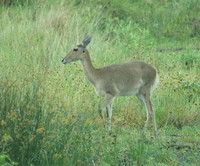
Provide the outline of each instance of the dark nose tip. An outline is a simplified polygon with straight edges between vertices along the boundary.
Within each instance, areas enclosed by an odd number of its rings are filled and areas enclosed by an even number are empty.
[[[61,62],[62,62],[63,64],[64,60],[63,58]]]

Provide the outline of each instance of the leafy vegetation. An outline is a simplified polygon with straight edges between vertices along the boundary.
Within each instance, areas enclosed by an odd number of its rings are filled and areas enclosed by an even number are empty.
[[[199,165],[200,161],[200,104],[200,82],[199,78],[200,66],[200,48],[199,44],[200,30],[200,2],[196,0],[188,1],[149,0],[121,1],[117,0],[109,1],[101,0],[97,1],[91,0],[75,0],[70,2],[58,0],[37,1],[2,1],[0,8],[0,119],[0,165],[97,165],[101,166],[112,165],[122,166],[127,165]],[[77,44],[82,41],[83,36],[90,34],[94,37],[88,49],[95,67],[99,67],[115,63],[119,63],[135,59],[144,61],[153,65],[158,69],[160,77],[160,85],[153,95],[153,99],[159,131],[159,139],[152,138],[152,131],[149,127],[146,140],[140,135],[145,121],[145,110],[134,97],[117,98],[113,112],[113,136],[107,135],[97,111],[101,98],[96,96],[93,89],[85,79],[80,64],[76,63],[65,66],[60,63],[62,58]]]

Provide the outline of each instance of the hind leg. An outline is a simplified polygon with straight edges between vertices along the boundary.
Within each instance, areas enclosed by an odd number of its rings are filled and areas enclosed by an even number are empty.
[[[138,98],[144,106],[146,111],[146,121],[144,127],[144,132],[145,134],[147,127],[148,129],[149,124],[149,120],[152,119],[153,124],[154,128],[154,132],[156,136],[157,130],[155,115],[152,105],[150,98],[150,93],[147,92],[147,93],[142,94],[138,94],[137,96]]]

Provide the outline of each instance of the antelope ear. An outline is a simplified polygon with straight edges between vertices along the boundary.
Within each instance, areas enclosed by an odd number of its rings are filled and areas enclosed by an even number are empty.
[[[83,47],[87,48],[86,47],[90,42],[92,38],[93,37],[87,36],[86,36],[82,42],[83,46]]]

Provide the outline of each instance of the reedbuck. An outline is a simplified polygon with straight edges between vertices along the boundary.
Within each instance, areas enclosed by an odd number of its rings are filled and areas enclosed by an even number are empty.
[[[103,110],[106,108],[107,110],[107,115],[108,119],[107,124],[107,129],[110,134],[111,132],[111,128],[112,110],[114,99],[118,96],[136,96],[141,102],[144,106],[146,110],[146,122],[144,126],[144,133],[147,128],[150,120],[152,120],[155,134],[157,133],[157,130],[154,110],[150,98],[151,94],[158,84],[159,82],[159,77],[155,68],[141,61],[133,61],[121,64],[116,64],[97,69],[92,65],[89,53],[86,47],[91,42],[91,37],[86,37],[81,44],[76,47],[66,55],[62,61],[63,65],[71,62],[80,60],[82,64],[84,73],[93,86],[97,94],[104,97],[102,102],[99,107],[99,113],[102,119],[104,120]]]

